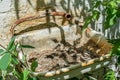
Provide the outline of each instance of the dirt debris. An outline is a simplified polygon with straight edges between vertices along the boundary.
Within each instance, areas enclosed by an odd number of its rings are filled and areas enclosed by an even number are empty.
[[[32,61],[36,60],[38,63],[38,68],[37,66],[36,71],[40,72],[44,72],[48,71],[57,70],[61,68],[67,67],[75,64],[80,63],[87,61],[88,61],[95,58],[100,57],[100,55],[98,54],[100,51],[100,47],[97,45],[92,41],[91,40],[83,46],[80,46],[79,48],[79,40],[77,40],[73,43],[77,43],[75,44],[67,46],[69,45],[63,45],[62,43],[58,43],[58,45],[53,49],[49,50],[45,50],[39,53],[35,52],[30,53],[27,57],[27,62],[28,60],[29,65],[31,65]]]

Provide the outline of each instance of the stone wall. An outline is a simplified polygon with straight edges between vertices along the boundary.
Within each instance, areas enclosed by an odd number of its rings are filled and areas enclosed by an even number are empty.
[[[10,35],[10,27],[16,20],[25,16],[28,16],[32,14],[35,14],[35,10],[28,4],[27,0],[3,0],[1,1],[0,2],[0,44],[2,41],[2,44],[6,45],[7,43],[8,41],[9,43]]]

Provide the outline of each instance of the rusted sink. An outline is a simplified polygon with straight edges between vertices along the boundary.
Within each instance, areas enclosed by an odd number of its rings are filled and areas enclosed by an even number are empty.
[[[67,42],[73,45],[75,40],[79,39],[80,37],[80,45],[78,46],[82,46],[86,44],[90,41],[92,41],[97,45],[101,48],[97,51],[95,52],[101,57],[94,58],[88,61],[82,62],[66,67],[51,71],[39,72],[32,72],[31,74],[37,77],[41,80],[64,80],[79,76],[90,72],[93,71],[97,70],[106,66],[110,63],[110,55],[109,53],[112,47],[110,43],[108,43],[104,36],[100,33],[95,31],[90,28],[86,28],[86,29],[82,31],[81,30],[82,29],[76,30],[78,29],[76,25],[71,25],[73,26],[68,25],[66,26],[62,26],[54,25],[54,27],[48,28],[49,27],[42,28],[38,30],[33,30],[19,34],[15,35],[17,36],[16,41],[17,43],[26,45],[30,45],[36,47],[33,49],[23,49],[25,55],[29,55],[29,53],[34,52],[34,51],[39,53],[45,50],[50,50],[54,48],[59,44],[57,43],[56,43],[52,40],[54,39],[62,43]],[[81,31],[81,32],[76,33],[78,32],[76,31]],[[45,24],[44,26],[46,26]]]

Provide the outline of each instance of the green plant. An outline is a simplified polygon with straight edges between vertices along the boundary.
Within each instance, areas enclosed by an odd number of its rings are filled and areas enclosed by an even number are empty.
[[[111,69],[110,72],[109,70],[105,76],[104,75],[104,80],[117,80],[116,76],[115,78],[115,74]]]
[[[103,20],[103,25],[105,29],[107,29],[113,26],[116,22],[119,17],[120,19],[120,14],[119,16],[120,12],[120,0],[103,0],[105,1],[98,0],[94,0],[92,1],[94,5],[92,7],[88,12],[89,14],[88,18],[86,18],[84,26],[85,29],[91,22],[96,22],[100,17],[100,15],[103,15],[105,18],[105,20]],[[104,8],[100,10],[99,9],[100,7]]]
[[[92,4],[93,4],[92,8],[91,8],[88,10],[89,16],[88,15],[85,21],[84,27],[83,29],[87,27],[90,23],[98,21],[101,15],[105,18],[104,19],[102,22],[104,30],[108,29],[109,28],[114,26],[112,25],[115,25],[117,21],[120,17],[120,0],[102,0],[104,1],[98,0],[92,0]],[[114,56],[116,55],[118,58],[116,65],[117,67],[120,63],[120,39],[112,39],[114,40],[109,40],[109,42],[113,44],[113,47],[110,53],[113,57]],[[115,74],[111,69],[105,76],[105,80],[117,80],[115,76]],[[102,8],[100,11],[101,6]]]
[[[112,43],[113,47],[111,53],[110,51],[111,55],[115,56],[114,55],[120,56],[120,39],[113,39],[108,41],[111,43]],[[119,61],[119,60],[118,59],[118,61]]]
[[[34,48],[34,47],[27,45],[22,45],[16,44],[14,43],[15,39],[15,37],[13,37],[10,42],[8,46],[6,47],[8,48],[6,48],[0,44],[0,45],[2,48],[0,50],[0,58],[1,56],[0,61],[0,70],[1,74],[0,72],[1,79],[5,80],[10,75],[14,76],[16,79],[21,80],[28,80],[28,78],[32,80],[37,80],[33,77],[31,77],[33,76],[29,74],[34,71],[37,66],[37,62],[36,64],[35,61],[31,64],[35,64],[36,66],[31,65],[31,69],[29,68],[27,64],[25,59],[21,60],[18,58],[18,53],[17,49],[19,46],[19,49],[26,48]],[[24,56],[25,58],[25,55]],[[34,70],[31,70],[32,69]]]
[[[116,56],[119,57],[115,59],[117,59],[117,63],[114,65],[118,68],[119,68],[118,65],[120,65],[120,39],[111,39],[113,40],[108,40],[111,44],[112,42],[113,47],[110,53],[112,56]],[[115,77],[115,72],[111,70],[106,74],[105,79],[106,80],[107,80],[109,79],[107,78],[111,78],[108,80],[118,80],[117,79],[116,77],[118,76]],[[119,74],[119,71],[116,70],[118,74]]]

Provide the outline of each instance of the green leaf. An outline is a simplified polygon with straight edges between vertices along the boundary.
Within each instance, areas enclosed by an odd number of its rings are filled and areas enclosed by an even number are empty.
[[[105,21],[103,25],[104,25],[104,29],[108,29],[110,26],[108,21]]]
[[[93,18],[94,20],[98,20],[99,18],[100,12],[96,10],[94,10],[93,13]]]
[[[116,1],[110,1],[109,4],[112,8],[116,8],[117,6],[117,5]]]
[[[120,57],[119,55],[117,60],[119,61],[117,62],[120,66]]]
[[[117,11],[116,9],[113,9],[112,12],[113,15],[116,15]]]
[[[115,76],[115,73],[111,70],[108,72],[107,73],[104,77],[104,80],[117,80]]]
[[[36,48],[30,45],[20,45],[21,48]]]
[[[118,48],[118,51],[120,51],[120,45]]]
[[[14,69],[14,71],[12,72],[14,76],[15,76],[19,79],[17,80],[22,80],[23,78],[23,77],[22,73],[21,73]]]
[[[31,70],[34,71],[35,71],[36,67],[37,69],[38,63],[36,60],[34,60],[31,65]]]
[[[97,1],[93,7],[87,12],[89,12],[94,10],[94,8],[98,8],[100,6],[101,2],[102,1]]]
[[[23,73],[23,80],[27,80],[28,79],[29,71],[28,70],[24,70]]]
[[[34,77],[33,76],[33,80],[38,80],[38,78]]]
[[[101,4],[101,1],[97,1],[94,7],[98,8],[97,7]]]
[[[13,45],[10,50],[11,51],[16,51],[17,44],[13,44]]]
[[[12,38],[7,48],[9,50],[14,46],[15,36],[13,37]]]
[[[110,19],[109,24],[110,26],[114,25],[116,21],[116,15],[115,15]]]
[[[120,0],[117,0],[117,3],[120,3]]]
[[[4,52],[4,50],[2,49],[0,49],[0,53]]]
[[[18,64],[19,63],[17,59],[14,57],[11,58],[13,63],[16,64]]]
[[[104,25],[105,29],[107,29],[113,26],[116,22],[116,16],[117,18],[116,14],[112,14],[112,12],[107,13],[108,15],[106,17],[105,24],[104,22],[105,27]]]
[[[119,52],[120,48],[120,39],[113,39],[108,41],[113,44],[113,47],[111,52],[113,56],[114,55],[120,56],[120,50]]]
[[[92,16],[89,16],[85,21],[85,23],[83,27],[83,30],[88,27],[88,26],[90,23],[92,19]]]
[[[4,54],[0,60],[0,69],[2,70],[6,70],[11,61],[11,55],[9,53],[5,53],[7,54]]]
[[[0,80],[3,80],[3,78],[4,77],[0,76]]]
[[[119,17],[120,17],[120,10],[117,10],[116,16]]]
[[[4,50],[2,49],[0,49],[0,55],[4,53]]]
[[[108,3],[108,1],[103,1],[102,4],[104,6],[106,6]]]
[[[29,77],[28,80],[40,80],[36,77]]]
[[[108,7],[105,9],[107,16],[112,14],[112,11],[113,9],[109,7]]]
[[[14,69],[13,66],[8,66],[7,70],[6,68],[7,73],[11,73],[13,70]]]

